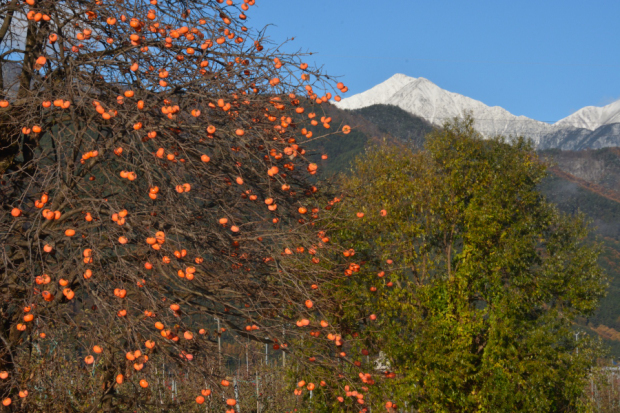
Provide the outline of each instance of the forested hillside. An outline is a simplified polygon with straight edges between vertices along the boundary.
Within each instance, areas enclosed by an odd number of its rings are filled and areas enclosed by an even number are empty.
[[[618,298],[620,293],[620,202],[608,197],[609,191],[601,191],[597,185],[571,175],[563,170],[554,168],[552,173],[547,179],[541,188],[542,192],[563,211],[570,214],[574,214],[580,211],[586,214],[593,223],[595,239],[602,244],[602,251],[600,261],[601,266],[608,272],[610,285],[607,296],[602,300],[600,308],[596,314],[588,320],[584,320],[588,326],[602,337],[612,349],[612,355],[620,358],[620,302]],[[587,160],[593,159],[590,153],[584,151],[582,156],[574,152],[568,155],[564,155],[563,162],[566,158],[573,159],[579,163],[581,172],[588,173],[597,168],[597,162],[592,162],[592,167],[588,168]],[[602,156],[611,156],[614,148],[596,151]],[[564,162],[560,164],[568,169],[572,164]]]

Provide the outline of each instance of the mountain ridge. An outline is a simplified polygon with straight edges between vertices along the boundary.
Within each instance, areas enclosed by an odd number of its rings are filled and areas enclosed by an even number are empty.
[[[586,107],[552,125],[523,116],[516,116],[500,106],[489,106],[480,101],[441,88],[429,80],[421,77],[415,78],[398,73],[370,89],[332,104],[341,109],[354,110],[378,104],[397,106],[409,113],[427,120],[434,125],[440,125],[446,120],[456,117],[463,117],[469,112],[475,120],[475,127],[485,136],[505,135],[509,137],[524,136],[533,140],[539,149],[558,148],[572,150],[588,148],[597,148],[613,146],[620,146],[620,100],[602,108]]]
[[[592,130],[595,130],[602,126],[620,122],[620,100],[619,100],[602,107],[592,106],[587,106],[577,111],[565,118],[555,123],[555,125],[570,126]]]

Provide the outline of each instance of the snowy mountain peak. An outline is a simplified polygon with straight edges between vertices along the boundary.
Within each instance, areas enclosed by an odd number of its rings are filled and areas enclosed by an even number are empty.
[[[416,79],[414,78],[401,73],[396,73],[386,81],[401,81],[401,80],[406,82],[412,80]]]
[[[362,93],[349,97],[336,104],[339,107],[343,109],[356,109],[377,104],[383,104],[395,93],[406,85],[416,80],[417,79],[401,74],[396,74],[385,81]]]
[[[475,120],[477,129],[484,135],[491,136],[499,134],[510,135],[526,135],[538,142],[539,137],[552,129],[551,125],[521,116],[513,115],[501,107],[490,107],[481,102],[462,95],[444,90],[426,78],[414,78],[398,74],[365,92],[344,99],[335,105],[343,109],[356,109],[377,104],[395,105],[408,112],[428,120],[432,123],[439,125],[454,117],[463,117],[467,113],[471,113]]]
[[[581,109],[569,116],[557,122],[555,125],[562,127],[573,127],[594,130],[604,125],[615,123],[620,123],[620,100],[617,101],[603,107],[588,106]]]

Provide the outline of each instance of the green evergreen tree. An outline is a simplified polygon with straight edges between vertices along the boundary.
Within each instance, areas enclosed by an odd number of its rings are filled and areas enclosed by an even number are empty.
[[[343,177],[343,188],[349,195],[338,212],[344,217],[354,217],[341,226],[336,242],[355,246],[355,261],[363,264],[360,271],[344,279],[342,287],[331,290],[342,298],[341,323],[363,334],[350,336],[351,355],[368,348],[371,355],[359,369],[377,375],[375,359],[382,354],[384,368],[396,373],[394,378],[375,381],[366,400],[388,400],[421,412],[564,412],[585,410],[582,398],[590,368],[601,354],[599,345],[584,335],[575,340],[575,318],[588,315],[595,309],[606,288],[606,276],[597,263],[598,247],[587,242],[589,227],[583,216],[571,217],[562,214],[542,196],[537,187],[546,174],[545,166],[537,159],[532,144],[521,138],[509,142],[502,138],[484,139],[473,129],[473,119],[453,120],[429,135],[424,151],[416,152],[384,146],[371,148],[356,162],[353,176]]]

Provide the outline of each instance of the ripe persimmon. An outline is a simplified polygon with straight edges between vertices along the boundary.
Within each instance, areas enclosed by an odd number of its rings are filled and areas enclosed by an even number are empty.
[[[59,345],[67,346],[73,338],[86,343],[93,355],[82,360],[94,365],[98,353],[114,358],[114,352],[141,338],[146,353],[159,363],[162,356],[178,354],[189,370],[195,367],[188,360],[204,360],[213,339],[204,327],[213,317],[195,310],[195,301],[181,292],[194,290],[223,309],[219,321],[248,320],[242,325],[253,334],[261,329],[274,340],[284,334],[271,322],[282,323],[284,319],[265,313],[259,327],[255,311],[262,311],[259,297],[268,296],[274,307],[296,309],[300,326],[319,331],[319,319],[307,319],[319,300],[327,305],[328,294],[317,286],[331,286],[330,277],[341,277],[342,270],[313,271],[312,278],[301,278],[287,266],[297,265],[308,256],[315,264],[324,259],[329,238],[324,234],[314,241],[294,226],[320,227],[314,189],[305,179],[318,170],[298,140],[312,139],[311,121],[339,131],[329,117],[331,109],[309,114],[311,105],[329,102],[332,94],[319,89],[325,76],[294,55],[280,55],[277,49],[270,50],[241,23],[255,0],[205,2],[204,10],[190,2],[174,16],[158,0],[149,0],[151,6],[134,10],[130,3],[117,1],[113,8],[87,7],[78,21],[35,0],[26,0],[26,17],[35,22],[52,20],[28,56],[37,72],[29,95],[34,99],[14,101],[10,93],[0,101],[9,125],[18,125],[16,138],[35,146],[52,138],[61,152],[38,147],[28,165],[44,165],[27,170],[17,163],[9,170],[25,182],[7,180],[7,194],[18,193],[5,207],[8,228],[16,228],[8,239],[24,257],[23,230],[43,226],[41,241],[32,245],[32,253],[49,252],[38,257],[36,267],[30,268],[32,291],[26,294],[9,289],[19,307],[41,305],[16,316],[12,334],[23,330],[35,340],[58,333],[69,334]],[[151,379],[135,371],[150,371],[145,355],[138,356],[132,347],[133,383]],[[63,71],[66,61],[87,62],[88,71]],[[76,314],[73,322],[52,316],[64,306]],[[75,136],[70,133],[73,121],[89,131]],[[69,187],[55,178],[56,170],[72,180]],[[278,270],[292,278],[280,286]],[[193,395],[200,404],[212,390]],[[111,370],[119,386],[125,377]],[[253,284],[254,273],[268,281]],[[59,153],[62,169],[52,167]],[[312,300],[299,299],[306,288]],[[149,324],[161,333],[148,335]],[[151,53],[148,48],[162,47],[162,53]],[[163,287],[168,280],[181,289]],[[303,73],[303,79],[316,81],[311,85],[298,80]],[[116,326],[114,334],[107,334],[107,326]],[[274,348],[285,349],[285,344],[275,341]],[[328,364],[331,357],[315,356]],[[54,34],[55,26],[68,28]],[[18,394],[17,386],[5,394]],[[256,293],[243,302],[246,292]],[[276,257],[282,250],[288,259]],[[30,213],[39,208],[41,215]]]

